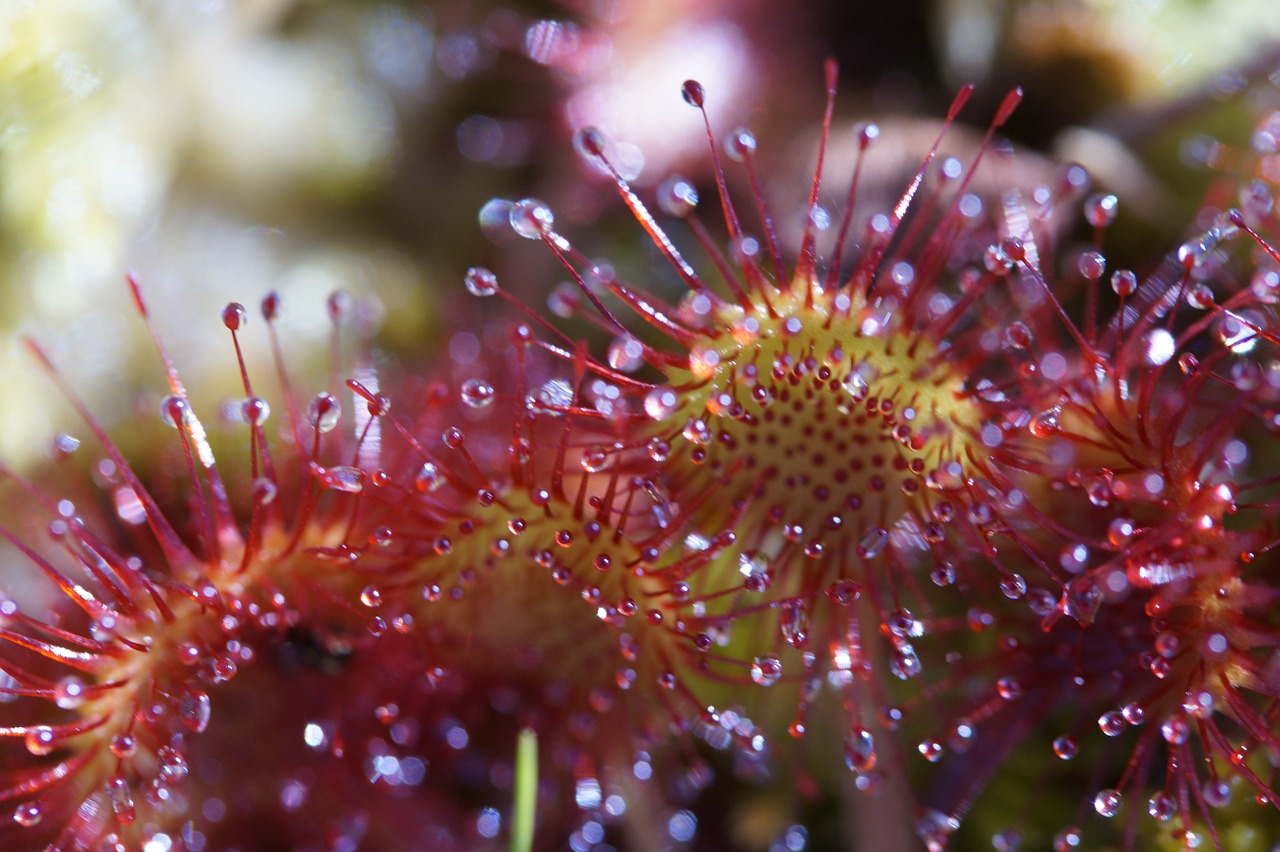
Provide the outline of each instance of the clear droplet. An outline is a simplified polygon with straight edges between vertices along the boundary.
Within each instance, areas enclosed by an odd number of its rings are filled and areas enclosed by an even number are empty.
[[[1095,796],[1094,803],[1095,810],[1102,816],[1109,818],[1113,817],[1119,812],[1122,801],[1122,794],[1116,789],[1109,788],[1101,791]]]
[[[471,267],[466,272],[464,280],[467,291],[476,297],[489,297],[495,295],[499,290],[497,276],[490,270],[483,267]]]
[[[1106,261],[1104,256],[1098,251],[1091,250],[1081,253],[1077,265],[1079,273],[1087,281],[1096,281],[1100,279],[1105,269]]]
[[[24,736],[24,742],[29,753],[38,756],[49,755],[57,745],[57,736],[50,726],[36,726],[27,730]]]
[[[846,765],[856,773],[867,773],[874,769],[877,762],[877,754],[873,735],[868,729],[860,726],[851,729],[845,737],[845,755]]]
[[[180,781],[188,775],[188,764],[182,752],[170,745],[165,745],[156,750],[156,758],[160,766],[160,773],[162,778],[167,781],[173,782]]]
[[[918,752],[929,762],[934,763],[938,762],[944,755],[944,748],[941,742],[931,737],[920,742],[917,747]]]
[[[18,805],[14,813],[13,818],[18,825],[29,828],[38,825],[41,821],[43,817],[43,811],[40,804],[36,802],[25,802]]]
[[[661,421],[671,416],[676,410],[679,400],[677,395],[673,389],[666,387],[658,387],[650,391],[646,396],[644,402],[644,409],[646,413],[652,420]]]
[[[925,811],[916,824],[916,833],[929,852],[945,852],[949,844],[951,837],[959,827],[960,823],[958,819],[936,810],[931,809]]]
[[[636,338],[629,335],[622,335],[612,340],[607,349],[607,359],[610,367],[621,372],[628,373],[633,372],[643,365],[644,346]]]
[[[491,404],[495,397],[495,391],[492,385],[478,379],[469,379],[462,383],[460,393],[463,404],[471,408],[482,408]]]
[[[131,825],[136,818],[136,811],[131,792],[127,780],[122,776],[117,775],[109,779],[107,783],[107,789],[113,811],[119,824],[123,826]]]
[[[176,395],[168,395],[161,400],[159,408],[161,419],[167,425],[174,428],[181,428],[191,417],[190,403],[184,398]]]
[[[245,399],[241,405],[241,417],[247,423],[253,426],[263,426],[269,418],[271,410],[267,401],[254,395]]]
[[[1000,581],[1000,588],[1005,597],[1011,600],[1018,600],[1027,592],[1027,585],[1025,580],[1020,574],[1006,574]]]
[[[656,191],[657,202],[660,210],[667,215],[678,218],[683,218],[695,209],[699,199],[697,191],[690,182],[679,176],[671,176],[660,183]]]
[[[444,484],[444,477],[437,465],[429,461],[423,463],[415,477],[414,484],[416,490],[422,493],[433,492]]]
[[[1145,358],[1151,366],[1160,366],[1168,362],[1173,356],[1176,350],[1176,340],[1170,332],[1162,328],[1156,328],[1147,333],[1143,338]]]
[[[1202,790],[1206,803],[1211,807],[1218,808],[1223,807],[1230,803],[1232,796],[1231,786],[1226,780],[1220,778],[1216,779],[1208,779],[1204,782]]]
[[[341,405],[333,395],[326,392],[321,392],[312,398],[308,406],[308,421],[319,433],[326,433],[332,431],[338,424],[341,414]]]
[[[1085,203],[1084,212],[1086,221],[1095,228],[1105,228],[1111,225],[1118,213],[1118,198],[1114,195],[1098,193],[1091,196]]]
[[[780,660],[774,656],[761,656],[753,659],[750,671],[752,681],[762,686],[769,686],[777,682],[782,673],[782,666]]]
[[[1189,735],[1189,726],[1185,719],[1178,716],[1174,716],[1164,721],[1161,726],[1161,734],[1168,744],[1178,745],[1185,743]]]
[[[188,728],[195,733],[202,733],[207,727],[210,719],[211,709],[210,699],[206,693],[199,691],[192,691],[183,697],[179,707],[179,714]]]
[[[874,558],[884,551],[889,539],[889,535],[886,529],[879,527],[873,527],[862,534],[858,542],[857,553],[861,559],[866,560]]]
[[[331,490],[353,493],[362,493],[364,483],[364,471],[360,468],[347,465],[340,465],[327,468],[315,468],[318,476],[325,487]]]
[[[241,329],[247,323],[247,312],[243,304],[232,302],[226,305],[221,314],[223,323],[227,329],[234,331]]]
[[[554,223],[554,217],[549,207],[543,202],[534,198],[527,198],[513,204],[509,213],[509,219],[511,226],[516,233],[528,239],[539,239],[546,235],[551,233]]]
[[[1159,792],[1149,798],[1147,811],[1150,816],[1160,822],[1165,822],[1171,819],[1176,813],[1176,803],[1172,796],[1164,792]]]
[[[1112,289],[1118,296],[1127,297],[1136,291],[1138,285],[1137,276],[1133,271],[1126,269],[1120,269],[1113,273],[1110,280]]]

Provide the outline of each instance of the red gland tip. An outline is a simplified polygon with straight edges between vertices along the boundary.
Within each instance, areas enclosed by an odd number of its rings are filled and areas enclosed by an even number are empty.
[[[993,128],[1002,126],[1008,119],[1020,103],[1023,96],[1023,91],[1021,87],[1015,87],[1007,93],[993,122]]]
[[[276,292],[272,291],[265,296],[261,304],[261,311],[263,316],[266,321],[271,322],[277,317],[280,305],[280,297]]]
[[[125,277],[130,289],[135,305],[141,317],[145,319],[148,318],[148,312],[141,292],[141,288],[135,272],[129,271]]]
[[[587,126],[582,128],[576,133],[575,146],[582,155],[599,158],[603,157],[605,149],[605,141],[603,133],[596,126]]]
[[[975,89],[975,84],[971,82],[965,85],[958,91],[949,108],[947,115],[947,121],[954,121],[973,93]]]
[[[833,57],[828,57],[824,62],[824,72],[825,86],[829,97],[835,97],[839,68],[838,61]]]
[[[34,338],[27,335],[22,335],[20,339],[23,346],[27,349],[29,353],[39,361],[43,368],[50,371],[54,371],[55,369],[51,361],[40,345]]]
[[[227,304],[223,310],[221,316],[224,324],[230,331],[236,331],[243,327],[247,321],[247,312],[242,304],[236,302],[232,302]]]
[[[695,80],[686,80],[682,85],[681,90],[683,99],[690,105],[700,109],[704,106],[705,100],[705,91],[703,86]]]

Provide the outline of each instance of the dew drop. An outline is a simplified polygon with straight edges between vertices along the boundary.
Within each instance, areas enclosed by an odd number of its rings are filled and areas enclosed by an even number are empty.
[[[1032,332],[1026,324],[1020,321],[1011,322],[1005,329],[1004,336],[1004,346],[1009,349],[1020,350],[1026,349],[1033,340]]]
[[[698,203],[699,198],[695,188],[684,178],[677,176],[671,176],[664,180],[657,188],[656,195],[659,208],[667,215],[678,218],[683,218],[693,211]]]
[[[1015,573],[1006,575],[1000,580],[1000,588],[1005,597],[1011,600],[1018,600],[1027,592],[1027,585],[1025,579],[1020,575]]]
[[[581,466],[584,471],[588,473],[596,473],[605,469],[608,465],[610,457],[608,453],[603,447],[597,446],[593,446],[586,450],[583,455],[581,461]]]
[[[38,756],[49,755],[57,745],[57,737],[54,731],[49,726],[36,726],[27,730],[24,736],[24,742],[29,753]]]
[[[1125,721],[1122,713],[1115,711],[1108,711],[1099,716],[1098,721],[1099,728],[1106,737],[1115,737],[1120,735],[1124,731]]]
[[[899,607],[892,612],[887,622],[887,626],[892,635],[899,638],[918,638],[924,634],[924,626],[907,608]]]
[[[136,811],[131,792],[127,780],[122,776],[117,775],[109,779],[107,783],[107,789],[113,811],[119,824],[123,826],[131,825],[136,818]]]
[[[243,304],[232,302],[226,305],[221,313],[221,317],[225,327],[232,331],[240,330],[247,323],[247,312]]]
[[[797,603],[784,608],[780,620],[780,629],[784,640],[788,645],[798,648],[804,647],[808,640],[809,616],[807,611],[801,604]]]
[[[483,267],[470,267],[465,274],[464,281],[467,291],[474,296],[481,297],[489,297],[495,295],[499,290],[497,276],[490,270]]]
[[[156,750],[156,758],[160,766],[160,774],[163,779],[170,782],[180,781],[188,775],[188,764],[183,754],[177,749],[169,745],[165,745]]]
[[[757,143],[751,131],[745,128],[737,128],[726,137],[724,143],[724,149],[729,158],[737,162],[742,162],[752,155],[756,151]]]
[[[374,585],[368,585],[360,592],[360,600],[363,605],[369,608],[374,609],[379,608],[383,602],[383,596],[380,590]]]
[[[189,420],[191,416],[190,405],[186,399],[177,395],[167,395],[161,400],[159,408],[161,419],[167,425],[174,428],[179,428]]]
[[[761,686],[770,686],[778,681],[782,673],[782,666],[778,657],[771,656],[759,656],[754,658],[751,665],[750,672],[752,681]]]
[[[1121,517],[1112,520],[1108,527],[1108,539],[1113,546],[1120,547],[1128,543],[1134,535],[1136,527],[1133,521],[1127,518]]]
[[[513,204],[509,213],[509,219],[512,229],[519,235],[528,239],[539,239],[551,233],[554,222],[554,217],[549,207],[543,202],[534,198],[527,198]]]
[[[938,762],[944,755],[944,747],[937,739],[929,738],[920,742],[917,747],[918,752],[929,762],[934,763]]]
[[[1073,738],[1066,736],[1059,736],[1053,742],[1053,751],[1058,758],[1065,761],[1073,759],[1078,753],[1078,742]]]
[[[929,808],[918,820],[915,827],[917,835],[924,844],[928,852],[945,852],[955,831],[960,827],[959,819]]]
[[[643,365],[644,346],[632,335],[620,335],[610,342],[607,351],[607,361],[613,369],[626,373],[633,372]]]
[[[996,684],[997,692],[1002,699],[1009,700],[1014,700],[1021,697],[1023,693],[1020,683],[1014,678],[1006,676],[999,679]]]
[[[1079,829],[1074,827],[1070,827],[1062,830],[1056,834],[1053,839],[1053,846],[1054,852],[1070,852],[1081,847],[1082,839],[1082,835]]]
[[[605,150],[605,136],[599,128],[592,126],[584,126],[574,136],[574,147],[583,157],[601,157]]]
[[[463,404],[474,409],[484,408],[492,403],[495,397],[495,391],[492,385],[478,379],[469,379],[462,383],[460,394]]]
[[[38,825],[41,821],[43,817],[43,811],[40,804],[36,802],[26,802],[19,805],[14,812],[13,819],[18,825],[28,828]]]
[[[121,733],[112,737],[109,746],[111,753],[116,757],[122,760],[130,758],[136,754],[137,748],[136,738],[129,734]]]
[[[1176,806],[1174,798],[1165,792],[1159,792],[1149,798],[1147,811],[1150,816],[1160,822],[1168,822],[1176,812]]]
[[[1251,279],[1250,290],[1259,302],[1266,304],[1275,304],[1280,302],[1280,271],[1268,268],[1262,268],[1255,272]]]
[[[1215,296],[1209,286],[1203,283],[1197,283],[1190,288],[1186,293],[1185,300],[1188,306],[1197,310],[1204,310],[1212,307],[1215,303]]]
[[[1078,270],[1082,277],[1088,281],[1096,281],[1100,279],[1105,269],[1105,257],[1099,252],[1092,250],[1081,253],[1078,261]]]
[[[1163,328],[1156,328],[1147,333],[1143,338],[1144,350],[1145,357],[1148,363],[1153,366],[1161,366],[1169,361],[1173,356],[1176,350],[1176,341],[1172,334]]]
[[[269,404],[260,397],[250,396],[241,403],[240,414],[242,419],[247,423],[253,426],[263,426],[269,418],[271,411]]]
[[[1223,807],[1230,803],[1232,795],[1231,785],[1225,780],[1221,778],[1217,779],[1208,779],[1204,782],[1203,789],[1204,800],[1211,807],[1218,808]]]
[[[202,733],[207,727],[210,719],[211,709],[210,699],[206,693],[198,691],[192,691],[182,698],[179,708],[179,714],[183,721],[190,730],[196,733]]]
[[[315,468],[317,475],[324,487],[332,490],[350,493],[362,493],[364,483],[364,471],[357,467],[346,465],[340,465],[327,468]]]
[[[1122,269],[1114,271],[1110,280],[1112,290],[1119,296],[1126,298],[1136,291],[1138,283],[1136,274],[1132,271],[1127,269]]]
[[[1040,413],[1032,417],[1028,425],[1028,429],[1033,436],[1039,438],[1046,438],[1058,433],[1058,412],[1055,408]]]
[[[1086,220],[1090,225],[1096,228],[1105,228],[1111,225],[1118,213],[1118,198],[1114,195],[1098,193],[1091,196],[1085,203],[1084,212]]]
[[[687,80],[682,84],[681,91],[682,96],[686,103],[697,108],[701,108],[705,102],[705,89],[700,83],[694,80]]]
[[[864,560],[872,559],[882,553],[888,543],[889,535],[886,529],[879,527],[873,527],[862,534],[857,545],[857,555]]]
[[[1101,791],[1095,796],[1094,803],[1095,810],[1102,816],[1108,818],[1114,817],[1119,811],[1122,803],[1122,795],[1117,789],[1109,788]]]
[[[71,676],[59,682],[55,688],[55,702],[60,709],[70,710],[78,707],[85,701],[85,686],[79,678]]]
[[[333,395],[326,392],[321,392],[313,397],[308,406],[307,412],[309,424],[320,433],[326,433],[332,431],[338,424],[341,414],[341,405]]]
[[[266,506],[273,502],[278,494],[278,487],[274,481],[265,477],[259,477],[252,483],[252,498],[255,504],[259,506]]]
[[[1189,734],[1189,726],[1185,719],[1178,716],[1174,716],[1164,721],[1161,726],[1161,733],[1166,742],[1173,745],[1179,745],[1185,743]]]
[[[845,761],[849,769],[860,774],[869,772],[875,768],[877,761],[877,754],[873,734],[861,725],[850,729],[845,739]]]

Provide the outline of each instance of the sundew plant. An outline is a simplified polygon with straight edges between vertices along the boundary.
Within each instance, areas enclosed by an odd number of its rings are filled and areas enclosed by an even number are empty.
[[[255,306],[230,302],[218,317],[234,398],[216,398],[186,384],[137,276],[120,288],[158,354],[137,392],[139,413],[107,428],[52,350],[24,338],[29,362],[78,417],[33,465],[0,468],[0,534],[14,569],[0,604],[0,845],[31,850],[767,849],[874,848],[1256,849],[1280,831],[1273,775],[1280,755],[1277,603],[1280,243],[1280,115],[1273,86],[1255,85],[1252,133],[1223,154],[1195,221],[1149,246],[1131,269],[1109,258],[1109,235],[1126,202],[1070,162],[1036,174],[1004,167],[1024,156],[1000,136],[1025,99],[1015,87],[983,115],[966,84],[904,172],[873,173],[892,134],[869,122],[842,131],[835,61],[822,65],[826,101],[807,179],[788,188],[767,172],[767,145],[793,146],[803,134],[718,127],[706,111],[716,92],[691,79],[670,93],[670,111],[695,110],[706,138],[702,180],[671,175],[650,188],[633,181],[625,141],[590,126],[558,141],[582,161],[577,180],[629,215],[626,257],[607,260],[591,227],[536,198],[489,200],[480,221],[509,235],[503,263],[456,270],[469,357],[395,356],[368,332],[369,305],[343,292],[316,295],[329,317],[328,373],[318,378],[292,362],[281,321],[293,307],[274,291]],[[910,814],[905,841],[888,825],[841,832],[840,820],[875,820],[876,811]],[[986,128],[961,157],[948,152],[960,121]],[[544,312],[533,295],[545,269],[564,279]],[[847,173],[825,167],[836,144],[854,152]]]

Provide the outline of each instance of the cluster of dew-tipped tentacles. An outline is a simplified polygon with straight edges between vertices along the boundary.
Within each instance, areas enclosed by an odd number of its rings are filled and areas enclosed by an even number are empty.
[[[467,272],[466,288],[520,309],[508,326],[477,329],[464,367],[412,369],[366,355],[309,400],[288,376],[273,329],[279,300],[263,303],[275,363],[247,364],[240,347],[248,312],[233,303],[221,317],[234,342],[245,396],[207,430],[162,347],[168,386],[159,417],[177,439],[156,440],[148,423],[115,444],[65,386],[92,440],[58,439],[56,457],[29,479],[6,469],[9,522],[0,534],[66,598],[49,609],[0,601],[0,843],[11,849],[377,849],[506,847],[517,731],[532,730],[538,741],[537,848],[650,848],[698,840],[691,797],[716,780],[706,752],[729,751],[747,777],[804,772],[813,755],[839,751],[860,792],[875,796],[894,772],[913,776],[920,841],[943,850],[990,780],[1027,749],[1044,759],[993,844],[1008,851],[1050,820],[1054,849],[1085,847],[1091,829],[1133,848],[1161,836],[1186,848],[1222,846],[1214,816],[1251,798],[1272,826],[1280,672],[1274,560],[1280,367],[1275,357],[1280,258],[1272,247],[1280,112],[1254,134],[1259,176],[1240,175],[1239,203],[1143,273],[1108,268],[1102,241],[1118,201],[1087,192],[1078,166],[1053,187],[1011,186],[986,199],[969,190],[976,169],[1020,95],[1011,93],[967,168],[930,150],[897,204],[853,229],[863,154],[878,135],[867,125],[836,228],[819,233],[821,147],[797,258],[789,265],[759,186],[751,133],[733,131],[724,149],[743,169],[762,238],[750,236],[714,163],[728,250],[698,218],[695,188],[676,178],[659,188],[658,206],[700,249],[686,258],[611,163],[600,132],[581,132],[578,150],[609,177],[661,256],[654,280],[677,278],[670,298],[582,258],[537,200],[508,204],[510,227],[554,253],[577,285],[577,305],[614,339],[600,355],[521,303],[484,268]],[[1082,201],[1094,244],[1068,255],[1051,223]],[[1085,823],[1082,810],[1121,820],[1119,833]],[[1040,812],[1063,788],[1071,791],[1060,815]],[[704,90],[690,81],[683,98],[701,109]],[[331,299],[336,328],[351,307]]]

